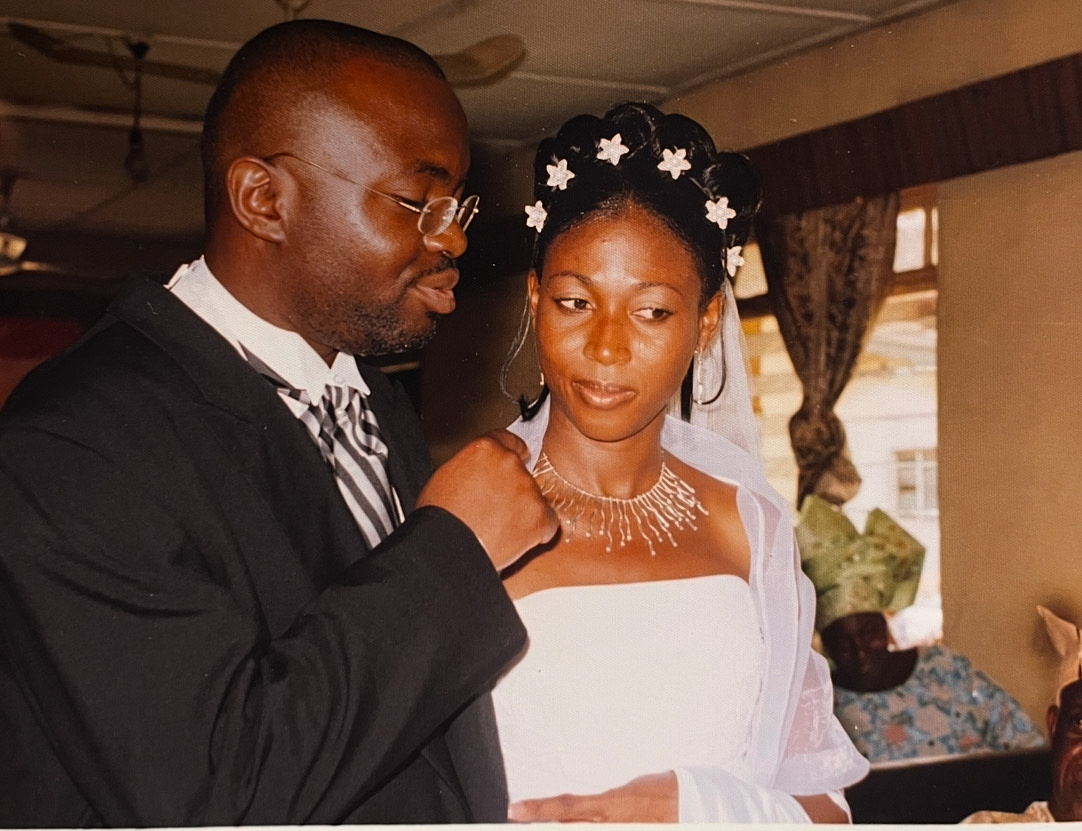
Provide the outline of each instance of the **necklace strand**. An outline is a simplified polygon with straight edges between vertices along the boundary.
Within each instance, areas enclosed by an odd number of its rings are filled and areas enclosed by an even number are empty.
[[[533,472],[541,491],[559,516],[566,534],[565,541],[570,543],[577,532],[584,538],[603,537],[606,541],[606,552],[611,552],[615,541],[623,548],[636,534],[646,541],[651,557],[656,553],[654,542],[663,543],[666,539],[674,547],[678,546],[673,530],[682,530],[686,526],[697,531],[696,517],[709,515],[691,486],[670,470],[663,457],[659,478],[651,488],[639,495],[629,498],[602,496],[581,489],[564,478],[552,465],[545,453],[541,452]]]

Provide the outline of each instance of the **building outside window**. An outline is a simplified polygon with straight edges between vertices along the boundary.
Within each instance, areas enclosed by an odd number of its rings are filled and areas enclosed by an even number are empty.
[[[937,452],[935,448],[928,449],[896,451],[897,495],[897,512],[899,517],[930,518],[938,518],[937,465]]]

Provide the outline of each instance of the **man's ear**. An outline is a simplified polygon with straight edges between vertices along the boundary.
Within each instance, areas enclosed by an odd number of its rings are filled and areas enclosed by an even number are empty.
[[[281,242],[285,236],[282,222],[280,178],[278,171],[261,159],[245,155],[233,161],[227,170],[225,180],[233,215],[238,223],[256,237],[274,243]]]
[[[1046,723],[1048,731],[1048,736],[1050,741],[1055,734],[1055,730],[1058,719],[1059,707],[1056,704],[1050,705],[1046,713]]]

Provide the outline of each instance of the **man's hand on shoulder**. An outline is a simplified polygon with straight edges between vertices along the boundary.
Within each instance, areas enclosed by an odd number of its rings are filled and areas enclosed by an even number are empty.
[[[503,570],[528,551],[552,538],[558,527],[558,517],[543,497],[525,465],[529,455],[525,443],[518,437],[504,430],[495,430],[471,442],[435,471],[417,499],[417,507],[432,505],[449,511],[469,527],[478,538],[497,570]]]

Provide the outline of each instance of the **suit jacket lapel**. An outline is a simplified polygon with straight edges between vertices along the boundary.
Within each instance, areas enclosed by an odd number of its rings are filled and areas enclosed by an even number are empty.
[[[326,586],[337,572],[367,549],[330,471],[305,429],[283,404],[274,388],[248,365],[224,339],[177,298],[157,284],[142,280],[116,300],[109,311],[161,347],[189,378],[207,406],[207,420],[230,457],[241,461],[250,495],[261,502],[267,524],[278,529],[288,543],[261,552],[248,564],[268,617],[281,617],[278,623],[291,624],[302,602]],[[290,594],[283,578],[289,573],[310,588],[287,601],[283,594]],[[297,574],[298,556],[304,571]],[[268,620],[273,632],[281,631]]]

